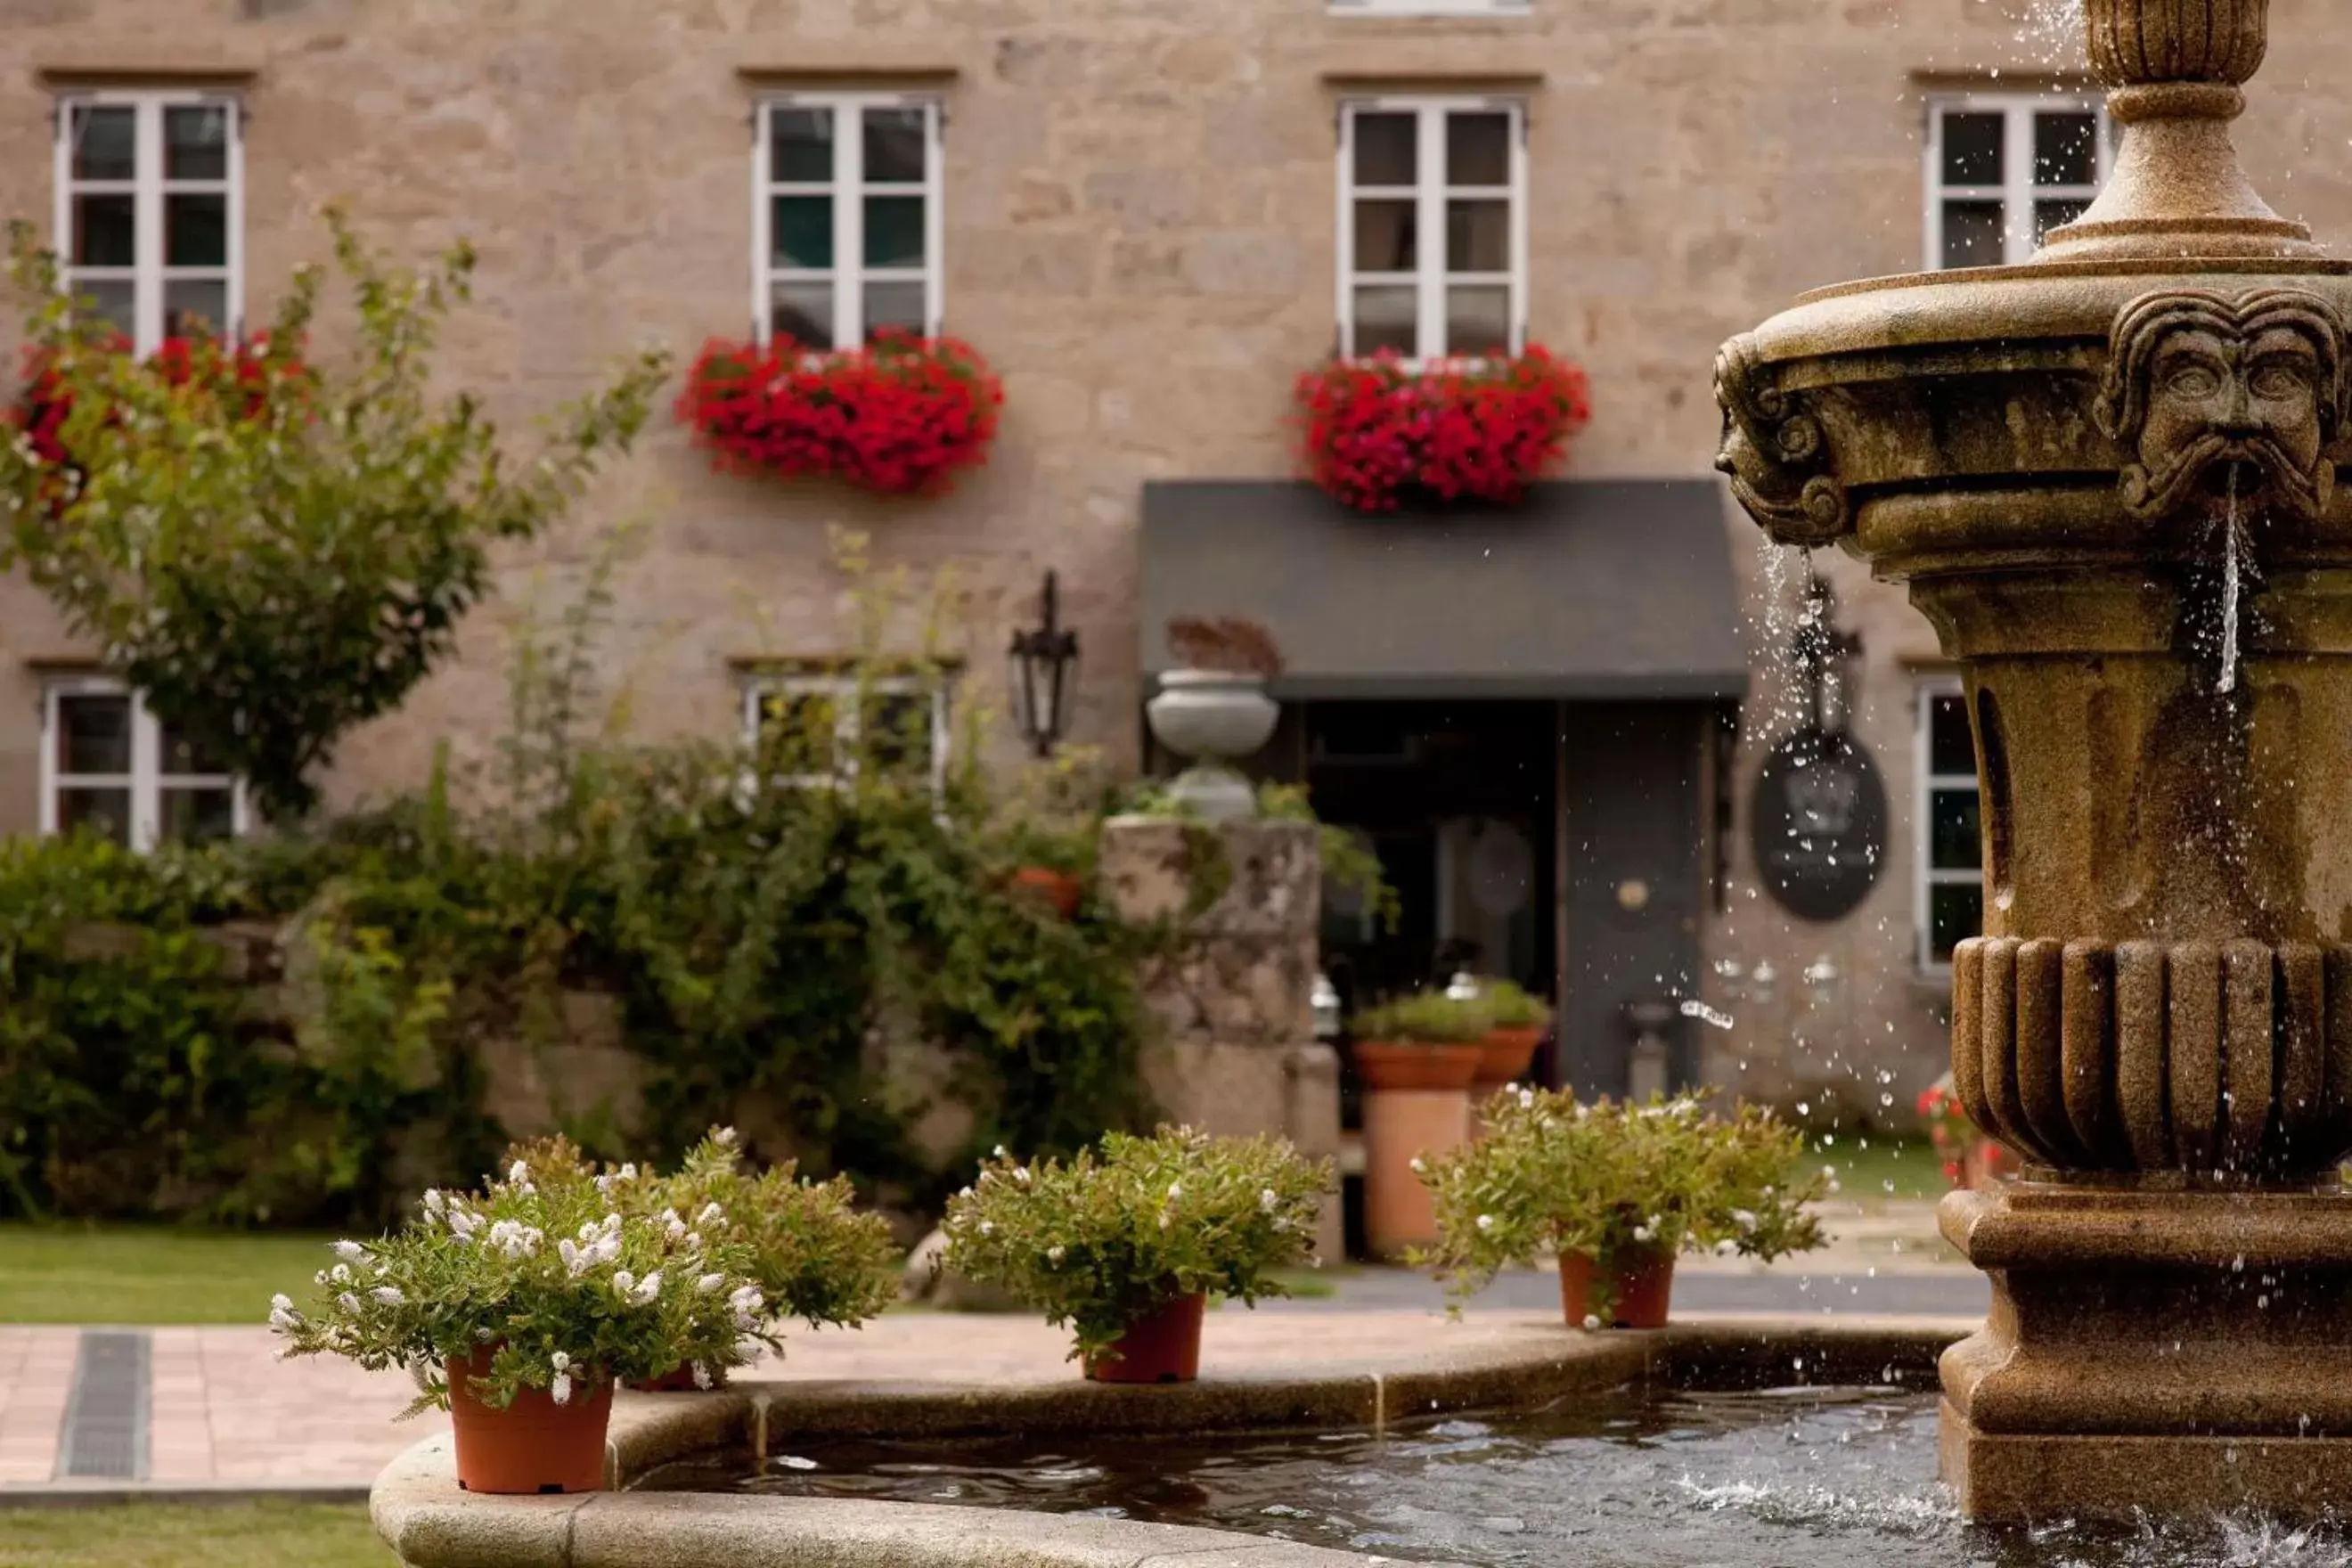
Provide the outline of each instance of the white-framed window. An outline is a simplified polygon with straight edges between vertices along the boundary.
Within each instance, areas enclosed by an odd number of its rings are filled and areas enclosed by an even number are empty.
[[[950,684],[945,675],[858,678],[844,674],[780,673],[754,676],[744,684],[743,730],[746,744],[763,756],[772,756],[782,771],[766,782],[794,787],[827,787],[856,778],[862,759],[902,779],[928,779],[934,791],[944,790],[950,745]]]
[[[45,835],[89,829],[143,853],[166,841],[205,841],[242,834],[249,826],[246,791],[217,759],[152,713],[142,698],[111,677],[86,676],[54,679],[44,689],[39,825]]]
[[[1339,349],[1343,357],[1368,356],[1388,349],[1413,361],[1517,353],[1523,344],[1527,310],[1527,159],[1524,103],[1513,99],[1383,99],[1352,100],[1341,104],[1339,150],[1338,284]]]
[[[2112,169],[2114,137],[2100,99],[2091,94],[2013,95],[1970,93],[1935,98],[1929,101],[1926,163],[1926,258],[1928,269],[2022,264],[2030,259],[2051,230],[2076,220],[2096,197]]]
[[[1337,16],[1406,16],[1413,17],[1520,16],[1533,14],[1533,0],[1327,0],[1328,13]]]
[[[1937,677],[1922,680],[1916,693],[1917,729],[1915,766],[1916,924],[1918,964],[1924,973],[1948,973],[1956,945],[1981,932],[1984,904],[1980,791],[1966,690],[1956,678]]]
[[[943,308],[941,105],[935,96],[897,93],[796,93],[765,98],[759,106],[754,182],[754,317],[762,339],[782,334],[816,350],[856,346],[893,327],[927,337],[940,332]]]
[[[148,353],[166,338],[199,333],[234,337],[242,331],[242,207],[241,107],[235,98],[191,90],[106,90],[67,94],[56,103],[55,230],[66,283],[131,339],[136,353]]]

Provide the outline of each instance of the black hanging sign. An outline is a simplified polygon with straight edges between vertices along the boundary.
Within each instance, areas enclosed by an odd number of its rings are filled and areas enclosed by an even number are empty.
[[[1889,805],[1884,782],[1866,751],[1847,735],[1809,727],[1775,743],[1758,777],[1752,800],[1751,835],[1759,879],[1777,902],[1801,919],[1822,923],[1841,920],[1860,905],[1878,881],[1885,854]]]

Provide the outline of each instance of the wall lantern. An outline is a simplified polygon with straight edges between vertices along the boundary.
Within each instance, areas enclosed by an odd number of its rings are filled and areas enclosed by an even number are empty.
[[[1024,738],[1040,759],[1051,757],[1056,745],[1068,732],[1074,708],[1079,647],[1076,632],[1059,624],[1057,575],[1049,570],[1045,576],[1041,597],[1041,625],[1033,630],[1016,631],[1012,640],[1009,659],[1013,716]]]
[[[1811,574],[1806,584],[1804,606],[1791,639],[1790,660],[1796,670],[1805,706],[1802,727],[1824,735],[1843,735],[1850,722],[1853,706],[1853,679],[1851,663],[1864,649],[1860,636],[1841,630],[1834,625],[1834,600],[1830,584],[1819,574]]]

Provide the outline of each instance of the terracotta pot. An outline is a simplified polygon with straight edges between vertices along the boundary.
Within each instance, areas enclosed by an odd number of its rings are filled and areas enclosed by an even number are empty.
[[[692,1363],[688,1363],[657,1378],[634,1381],[625,1385],[633,1392],[655,1394],[701,1391],[695,1380]],[[724,1373],[713,1377],[712,1388],[725,1386]]]
[[[1474,1077],[1474,1092],[1481,1089],[1488,1092],[1519,1079],[1529,1069],[1546,1030],[1543,1026],[1498,1027],[1488,1034],[1482,1045],[1482,1058]]]
[[[1011,885],[1015,889],[1038,894],[1066,920],[1076,917],[1082,900],[1083,885],[1076,876],[1045,868],[1024,867],[1014,871]]]
[[[571,1401],[559,1406],[546,1391],[525,1388],[503,1412],[485,1405],[473,1394],[468,1377],[488,1372],[493,1351],[485,1347],[467,1362],[447,1362],[458,1485],[465,1490],[496,1494],[530,1494],[597,1491],[604,1487],[606,1435],[613,1398],[613,1384],[602,1381],[592,1389],[576,1383]]]
[[[1363,1112],[1365,1226],[1368,1248],[1376,1256],[1394,1257],[1412,1247],[1432,1246],[1439,1239],[1433,1200],[1412,1166],[1416,1158],[1441,1156],[1468,1141],[1471,1109],[1469,1084],[1483,1057],[1483,1047],[1365,1042],[1354,1047],[1354,1059],[1365,1089]]]
[[[1152,1384],[1190,1383],[1197,1379],[1206,1298],[1202,1294],[1174,1297],[1157,1309],[1132,1321],[1111,1349],[1114,1353],[1085,1363],[1085,1375],[1088,1380],[1104,1383]]]
[[[1675,1258],[1671,1252],[1633,1252],[1622,1256],[1611,1269],[1612,1304],[1608,1327],[1633,1329],[1664,1329],[1669,1319]],[[1595,1263],[1581,1255],[1562,1255],[1559,1260],[1563,1313],[1570,1327],[1582,1327],[1593,1314],[1591,1304]]]

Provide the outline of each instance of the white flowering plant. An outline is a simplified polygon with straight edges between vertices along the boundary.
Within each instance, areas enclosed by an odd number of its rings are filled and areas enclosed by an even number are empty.
[[[1484,1289],[1500,1268],[1549,1256],[1583,1256],[1607,1271],[1640,1258],[1704,1249],[1768,1260],[1822,1246],[1821,1226],[1810,1208],[1830,1187],[1828,1170],[1808,1171],[1801,1135],[1764,1110],[1742,1104],[1727,1116],[1707,1111],[1703,1093],[1655,1098],[1643,1104],[1580,1101],[1573,1092],[1513,1088],[1498,1092],[1485,1107],[1487,1132],[1480,1141],[1414,1166],[1433,1198],[1441,1241],[1412,1259],[1444,1277],[1456,1303]]]
[[[1074,1333],[1072,1359],[1104,1360],[1130,1322],[1171,1300],[1197,1293],[1232,1297],[1247,1303],[1289,1293],[1272,1271],[1312,1261],[1318,1207],[1335,1180],[1330,1162],[1309,1163],[1281,1139],[1216,1138],[1192,1130],[1163,1128],[1150,1138],[1115,1132],[1067,1161],[1017,1162],[1001,1150],[947,1208],[945,1268],[980,1282],[994,1284]]]
[[[478,1194],[426,1193],[407,1226],[374,1242],[338,1241],[335,1262],[315,1277],[316,1300],[302,1308],[282,1294],[273,1300],[268,1322],[286,1342],[283,1355],[339,1354],[372,1370],[407,1368],[423,1392],[406,1414],[449,1405],[446,1363],[490,1351],[488,1373],[475,1377],[470,1392],[490,1406],[505,1409],[524,1387],[546,1391],[561,1405],[606,1384],[657,1379],[689,1364],[702,1384],[750,1360],[757,1344],[775,1348],[765,1294],[752,1278],[752,1250],[728,1232],[724,1214],[711,1209],[679,1226],[621,1208],[583,1165],[539,1170],[519,1158]]]

